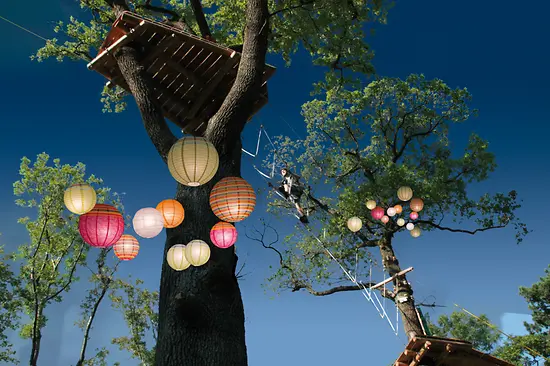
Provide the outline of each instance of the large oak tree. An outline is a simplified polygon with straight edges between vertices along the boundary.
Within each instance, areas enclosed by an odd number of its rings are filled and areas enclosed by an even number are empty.
[[[370,61],[372,54],[365,42],[366,22],[385,20],[385,5],[383,0],[301,0],[297,1],[253,0],[208,0],[201,4],[207,8],[204,14],[199,0],[162,0],[152,5],[150,0],[80,0],[81,7],[90,11],[88,19],[70,19],[68,23],[60,23],[56,29],[64,39],[51,41],[35,55],[40,60],[50,57],[90,60],[99,47],[111,24],[121,12],[128,10],[146,15],[208,38],[212,36],[219,42],[228,46],[242,43],[242,55],[235,82],[221,106],[208,122],[204,137],[213,143],[220,155],[220,167],[215,177],[208,184],[195,188],[178,185],[176,198],[186,206],[186,219],[182,225],[174,229],[168,229],[164,253],[174,244],[200,238],[207,240],[210,228],[218,221],[209,206],[208,197],[212,186],[223,177],[240,175],[241,153],[241,133],[252,111],[252,106],[259,95],[266,55],[268,51],[278,54],[288,61],[299,47],[303,47],[312,55],[312,64],[327,68],[326,84],[341,82],[344,69],[366,75],[373,73]],[[235,271],[238,256],[232,251],[212,247],[211,258],[207,265],[197,268],[193,267],[183,272],[174,272],[163,262],[160,288],[158,342],[156,349],[156,366],[202,365],[206,366],[225,365],[247,365],[244,323],[244,310]],[[115,56],[117,63],[139,109],[145,129],[164,162],[171,146],[178,139],[171,132],[153,95],[150,77],[140,63],[144,55],[140,49],[129,44],[118,50]],[[107,110],[119,111],[125,106],[118,90],[111,91],[104,89],[104,99]]]

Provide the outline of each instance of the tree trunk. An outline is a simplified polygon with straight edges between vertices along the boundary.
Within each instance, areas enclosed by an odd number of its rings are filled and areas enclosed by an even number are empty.
[[[219,249],[211,244],[211,259],[202,267],[191,267],[181,272],[173,271],[163,259],[160,288],[158,340],[157,342],[155,366],[247,366],[244,321],[244,310],[239,287],[235,274],[237,259],[233,249]],[[237,133],[237,138],[225,142],[218,150],[220,154],[220,165],[216,176],[207,184],[197,187],[187,187],[178,185],[176,197],[185,208],[185,219],[182,225],[174,229],[167,229],[167,239],[164,251],[164,259],[169,248],[175,244],[185,244],[194,239],[200,239],[210,244],[209,233],[212,226],[220,221],[212,212],[209,202],[209,195],[213,185],[223,177],[240,175],[241,143]],[[135,99],[142,116],[143,122],[155,146],[165,161],[169,147],[175,142],[170,140],[171,133],[166,124],[159,125],[158,121],[163,119],[161,110],[157,104],[149,83],[149,77],[139,62],[139,51],[130,47],[125,47],[116,55],[118,65]]]
[[[35,313],[35,321],[33,326],[32,339],[32,345],[29,366],[37,366],[39,356],[41,341],[41,325],[42,309],[39,308]]]
[[[410,340],[416,336],[424,335],[419,317],[418,316],[416,310],[412,287],[407,280],[405,275],[403,275],[393,281],[394,286],[398,289],[398,293],[404,297],[404,301],[395,300],[400,311],[405,333]],[[401,271],[399,264],[392,247],[392,235],[386,235],[386,237],[380,241],[379,246],[380,251],[384,268],[391,277]]]
[[[101,284],[102,288],[99,296],[94,305],[91,313],[85,328],[84,336],[81,348],[80,356],[76,366],[81,366],[84,364],[86,351],[89,339],[89,334],[98,309],[100,305],[108,290],[108,285]]]

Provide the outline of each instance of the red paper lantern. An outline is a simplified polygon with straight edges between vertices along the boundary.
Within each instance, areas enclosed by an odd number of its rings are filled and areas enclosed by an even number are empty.
[[[371,215],[375,220],[379,220],[384,216],[385,212],[385,210],[381,207],[378,206],[371,210]]]
[[[413,211],[413,212],[410,213],[410,217],[413,221],[414,220],[418,219],[419,215],[418,213]]]
[[[139,243],[137,239],[131,235],[125,234],[113,245],[113,250],[115,255],[121,260],[126,261],[134,259],[137,255],[139,251]]]
[[[96,247],[105,248],[111,246],[119,240],[123,233],[124,229],[124,220],[122,214],[113,206],[105,204],[96,204],[92,210],[87,213],[80,216],[79,221],[79,231],[85,242],[92,246]]]
[[[236,228],[232,224],[225,222],[219,222],[213,226],[210,232],[210,238],[213,244],[220,248],[224,249],[230,247],[236,242],[238,234]]]
[[[242,178],[238,177],[225,177],[215,184],[210,194],[210,205],[213,212],[219,219],[229,222],[236,222],[244,220],[251,214],[254,209],[256,201],[256,196],[254,190],[251,185]]]

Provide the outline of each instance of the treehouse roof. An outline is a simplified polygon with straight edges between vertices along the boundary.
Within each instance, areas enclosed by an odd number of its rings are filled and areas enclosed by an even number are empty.
[[[88,65],[88,69],[97,71],[109,80],[108,86],[113,87],[117,85],[130,92],[129,88],[121,74],[116,61],[113,56],[119,48],[131,42],[142,46],[144,54],[141,64],[152,78],[154,93],[162,108],[164,116],[181,128],[185,133],[200,135],[206,127],[206,123],[219,108],[227,95],[235,80],[241,55],[239,52],[193,35],[163,23],[150,20],[130,12],[123,12],[113,24],[102,45],[97,56]],[[255,103],[251,117],[268,102],[267,81],[275,71],[274,67],[266,64],[261,94]]]
[[[394,366],[417,366],[425,364],[427,365],[448,366],[513,366],[512,364],[474,349],[470,342],[453,339],[434,337],[414,337],[408,344],[405,350],[394,363]]]

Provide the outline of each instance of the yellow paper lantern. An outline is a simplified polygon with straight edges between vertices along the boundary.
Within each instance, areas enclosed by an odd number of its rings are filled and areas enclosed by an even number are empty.
[[[381,218],[381,222],[385,224],[389,222],[389,217],[385,215]]]
[[[156,209],[162,214],[164,222],[164,227],[169,228],[174,228],[178,226],[183,222],[185,214],[183,206],[177,200],[171,199],[167,199],[162,201],[157,205]]]
[[[422,199],[418,198],[413,198],[410,203],[410,209],[415,212],[419,212],[423,209],[424,205]]]
[[[415,238],[419,237],[421,235],[421,231],[420,228],[416,227],[414,227],[410,232],[411,236]]]
[[[403,218],[399,218],[397,221],[397,225],[400,226],[404,226],[405,224],[405,220]]]
[[[403,210],[402,206],[400,205],[395,205],[394,208],[395,209],[397,214],[401,214]]]
[[[413,195],[413,192],[411,188],[407,186],[403,186],[398,189],[397,194],[398,198],[402,201],[407,201],[411,199]]]
[[[360,218],[356,217],[352,217],[348,219],[347,224],[348,228],[353,232],[355,232],[359,231],[362,227],[362,221]]]
[[[191,265],[186,258],[185,254],[185,250],[186,246],[182,244],[176,244],[168,250],[166,259],[169,266],[173,269],[177,271],[181,271],[187,269]]]
[[[184,137],[176,142],[171,148],[168,154],[167,161],[168,167],[171,174],[175,180],[184,185],[193,187],[202,185],[211,180],[217,172],[219,164],[219,157],[214,145],[202,137]]]
[[[89,184],[84,183],[80,184],[74,184],[65,190],[64,197],[64,201],[65,205],[70,212],[80,215],[84,214],[92,210],[96,203],[97,198],[95,190]]]
[[[185,248],[185,256],[191,265],[196,266],[200,266],[205,264],[209,260],[211,251],[207,243],[201,240],[193,240],[187,244]]]
[[[375,200],[368,200],[366,203],[366,207],[370,210],[374,209],[375,208],[377,203],[376,202]]]

